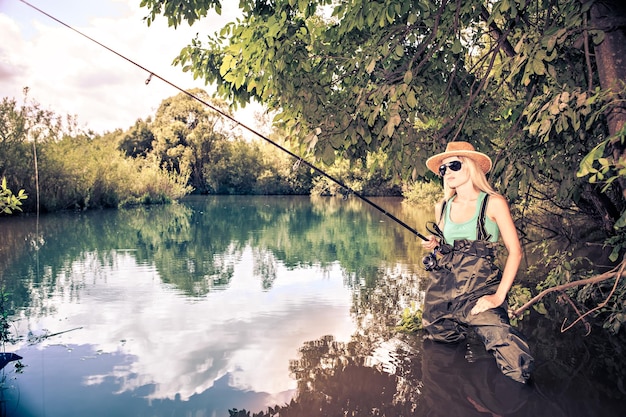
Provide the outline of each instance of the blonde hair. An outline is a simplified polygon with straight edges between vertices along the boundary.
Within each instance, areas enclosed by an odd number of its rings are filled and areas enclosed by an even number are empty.
[[[480,190],[490,195],[498,194],[495,190],[489,183],[484,172],[478,168],[477,164],[470,157],[458,156],[459,159],[468,170],[469,176],[474,186],[475,186]],[[447,201],[456,194],[456,190],[449,187],[444,179],[444,200]]]

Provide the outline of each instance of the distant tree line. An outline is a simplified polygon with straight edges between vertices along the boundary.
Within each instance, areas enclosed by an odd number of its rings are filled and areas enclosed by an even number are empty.
[[[139,119],[126,131],[119,129],[102,135],[79,131],[73,118],[60,116],[29,100],[26,88],[23,105],[12,98],[4,97],[0,104],[0,179],[4,179],[3,194],[7,213],[21,209],[25,211],[51,211],[114,207],[138,204],[163,203],[181,198],[191,193],[210,194],[263,194],[298,195],[309,194],[332,195],[346,193],[339,186],[270,144],[260,140],[249,140],[237,134],[227,120],[184,93],[164,99],[153,118]],[[353,190],[369,195],[401,195],[401,189],[383,169],[385,155],[376,154],[355,162],[337,160],[335,164],[323,168]],[[194,89],[192,95],[211,100],[202,89]],[[228,112],[227,106],[222,102],[212,102],[223,111]],[[279,138],[274,140],[288,147],[289,143]]]
[[[26,212],[111,207],[128,204],[163,202],[184,196],[190,190],[184,178],[162,168],[152,155],[142,158],[129,158],[119,149],[115,138],[122,132],[116,132],[102,136],[89,132],[77,132],[75,118],[60,116],[49,110],[43,110],[39,104],[29,101],[26,93],[24,103],[20,106],[14,98],[3,98],[0,104],[0,177],[6,181],[7,188],[18,195],[28,196],[22,203],[21,209]]]

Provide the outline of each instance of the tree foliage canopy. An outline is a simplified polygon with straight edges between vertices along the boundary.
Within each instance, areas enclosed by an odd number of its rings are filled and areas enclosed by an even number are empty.
[[[350,159],[363,158],[369,150],[387,153],[389,168],[404,178],[430,178],[423,163],[428,155],[442,150],[450,140],[467,140],[495,158],[494,179],[511,200],[545,195],[562,208],[572,206],[597,214],[607,232],[624,225],[624,185],[625,181],[623,104],[625,69],[610,58],[626,53],[624,44],[608,41],[623,35],[624,10],[618,1],[538,0],[460,1],[436,0],[317,0],[240,0],[241,18],[213,34],[197,35],[175,60],[184,70],[217,86],[217,93],[236,107],[255,99],[277,113],[275,120],[306,150],[328,165],[338,157]],[[149,10],[148,23],[163,13],[171,26],[200,21],[211,9],[220,12],[219,0],[143,0],[141,4]]]

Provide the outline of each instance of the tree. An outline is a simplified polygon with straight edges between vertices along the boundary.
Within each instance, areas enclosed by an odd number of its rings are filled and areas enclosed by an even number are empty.
[[[70,129],[75,126],[75,120],[70,116],[66,116],[67,125],[64,126],[63,119],[49,110],[43,110],[37,102],[30,101],[28,97],[29,88],[24,88],[24,102],[20,107],[15,99],[5,97],[0,104],[0,175],[5,179],[9,189],[23,189],[27,195],[36,195],[35,199],[29,200],[24,208],[28,210],[39,205],[38,168],[39,163],[37,153],[40,147],[58,140],[64,132],[64,127]]]
[[[218,94],[238,107],[254,99],[278,112],[276,119],[302,146],[328,165],[338,156],[355,159],[379,149],[388,155],[389,166],[404,177],[429,177],[423,163],[426,156],[443,149],[448,140],[470,139],[478,148],[495,156],[494,177],[512,200],[549,197],[555,205],[565,207],[574,205],[590,214],[596,212],[607,234],[626,223],[624,215],[624,136],[623,127],[624,65],[620,63],[625,42],[620,42],[625,12],[617,0],[602,2],[571,0],[539,0],[462,1],[356,0],[338,2],[330,0],[244,0],[239,3],[243,16],[202,41],[197,35],[175,61],[195,76],[217,85]],[[148,9],[148,25],[159,14],[166,15],[171,26],[199,21],[213,8],[219,13],[219,1],[144,0],[141,5]]]
[[[258,146],[262,160],[260,171],[256,180],[258,194],[274,194],[285,195],[296,194],[301,195],[310,194],[312,187],[312,183],[315,176],[314,172],[308,167],[294,160],[292,156],[280,151],[274,146],[266,142],[259,142]],[[282,141],[282,136],[274,134],[273,141],[284,147],[290,145]]]
[[[216,144],[228,139],[226,125],[217,113],[211,111],[187,93],[181,93],[163,101],[158,109],[153,122],[150,127],[155,139],[152,143],[152,151],[166,168],[173,172],[189,175],[189,184],[201,192],[207,192],[207,183],[204,173],[203,167],[213,161]],[[207,93],[200,89],[192,89],[189,93],[206,101],[209,100]],[[227,111],[226,104],[218,100],[213,100],[213,105],[225,112]]]
[[[596,63],[601,86],[613,96],[616,104],[607,108],[606,113],[612,151],[612,159],[615,163],[614,167],[623,171],[617,176],[624,197],[626,197],[626,176],[624,172],[625,165],[623,161],[626,157],[626,144],[624,140],[624,131],[626,124],[626,110],[624,90],[624,83],[626,79],[626,66],[623,62],[623,58],[626,54],[626,4],[618,0],[611,0],[595,3],[591,10],[590,16],[591,20],[591,27],[603,29],[604,40],[595,47]]]
[[[210,192],[218,194],[251,194],[255,191],[257,178],[261,172],[262,162],[260,153],[258,147],[254,144],[250,144],[241,139],[231,141],[223,141],[217,144],[214,148],[211,162],[203,166],[203,174]]]
[[[152,149],[154,139],[154,135],[150,129],[151,121],[149,117],[148,120],[144,121],[142,119],[138,119],[128,132],[125,133],[119,142],[118,149],[124,152],[128,156],[135,157],[142,156],[146,156]]]

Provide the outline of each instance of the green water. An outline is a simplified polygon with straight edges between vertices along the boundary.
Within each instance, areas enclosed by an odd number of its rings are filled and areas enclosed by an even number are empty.
[[[23,356],[18,369],[13,361],[2,368],[1,411],[8,416],[192,416],[269,415],[279,407],[281,416],[480,416],[489,415],[619,416],[626,399],[619,386],[621,360],[606,364],[613,347],[590,338],[555,334],[551,324],[538,319],[521,323],[539,362],[535,378],[530,388],[513,384],[500,375],[487,354],[468,363],[465,346],[453,347],[424,344],[419,336],[399,334],[395,328],[403,309],[423,297],[420,239],[358,199],[291,197],[193,197],[174,205],[0,219],[0,279],[9,298],[12,343],[5,343],[5,350]],[[395,199],[375,199],[376,203],[422,232],[431,214],[407,207]]]

